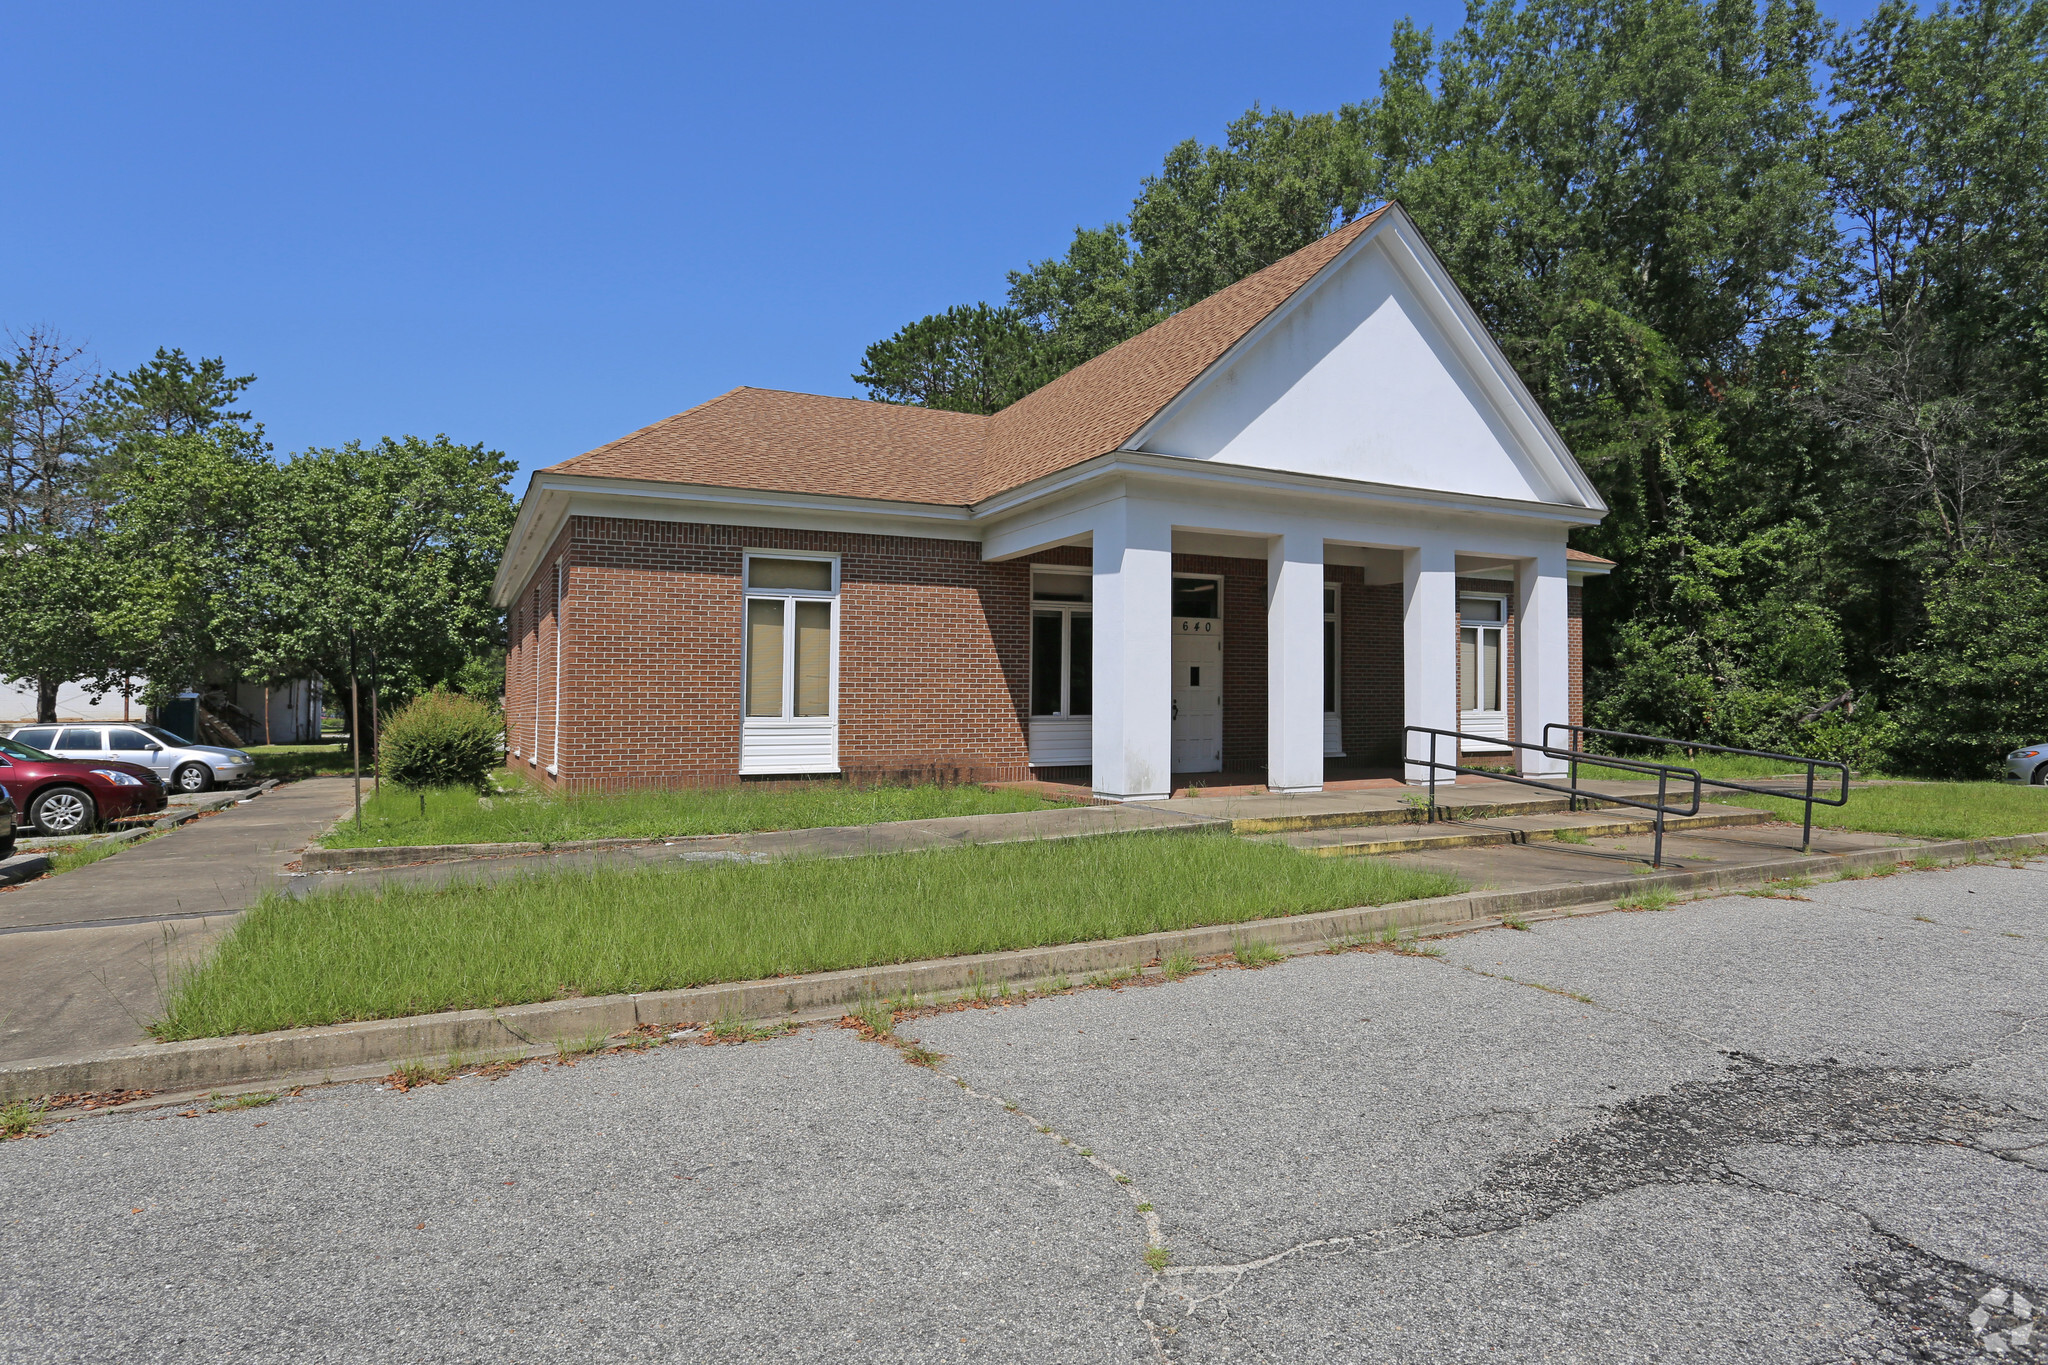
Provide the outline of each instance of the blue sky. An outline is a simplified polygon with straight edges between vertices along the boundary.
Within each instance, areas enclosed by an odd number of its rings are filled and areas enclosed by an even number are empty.
[[[908,320],[958,301],[1001,297],[1006,269],[1062,250],[1073,227],[1118,217],[1171,143],[1192,135],[1211,142],[1248,105],[1323,110],[1373,93],[1396,18],[1454,28],[1462,3],[687,6],[683,5],[131,6],[7,2],[10,175],[0,201],[0,327],[50,326],[87,345],[101,365],[128,369],[165,344],[259,375],[249,399],[280,451],[407,432],[488,443],[534,470],[741,384],[848,395],[862,348]]]

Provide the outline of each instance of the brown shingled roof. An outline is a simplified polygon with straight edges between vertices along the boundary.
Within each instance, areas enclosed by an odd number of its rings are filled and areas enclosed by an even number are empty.
[[[918,407],[742,387],[552,467],[545,472],[924,503],[964,505],[1116,450],[1372,226],[1387,211],[1383,207],[1195,304],[1060,377],[990,418]]]
[[[1567,561],[1613,566],[1616,562],[1573,548],[1567,548],[1566,557]]]
[[[985,497],[1117,449],[1385,214],[1384,206],[1168,318],[1026,396],[991,418],[978,496]]]
[[[550,468],[547,472],[909,502],[964,504],[972,499],[987,417],[877,402],[741,387]]]

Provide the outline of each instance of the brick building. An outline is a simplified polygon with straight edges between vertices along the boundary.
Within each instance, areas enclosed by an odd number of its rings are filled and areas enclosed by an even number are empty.
[[[723,783],[816,774],[986,780],[1087,776],[1102,797],[1163,795],[1175,773],[1261,770],[1273,790],[1315,790],[1329,762],[1399,764],[1406,724],[1461,731],[1465,752],[1514,762],[1505,740],[1540,741],[1543,722],[1578,718],[1581,580],[1610,566],[1566,547],[1567,532],[1605,514],[1597,494],[1406,216],[1389,205],[1174,316],[990,417],[743,387],[532,476],[495,588],[511,620],[506,702],[511,756],[545,782],[573,787]],[[1554,771],[1555,762],[1524,751],[1525,771]]]

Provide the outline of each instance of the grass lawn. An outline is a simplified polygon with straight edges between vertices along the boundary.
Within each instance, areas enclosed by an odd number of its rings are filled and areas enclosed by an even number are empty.
[[[361,831],[349,820],[321,841],[328,848],[511,842],[554,844],[575,840],[620,837],[663,837],[867,824],[887,821],[1049,809],[1062,804],[1025,791],[964,786],[860,786],[830,782],[780,790],[740,787],[669,791],[653,790],[558,796],[519,786],[516,777],[500,773],[501,785],[512,786],[511,794],[483,797],[456,790],[426,793],[424,817],[419,796],[389,787],[366,800]]]
[[[254,781],[273,777],[287,781],[316,776],[346,776],[352,771],[348,745],[327,743],[306,745],[250,745],[243,748],[255,761]]]
[[[1803,765],[1739,756],[1704,753],[1688,756],[1681,750],[1671,750],[1661,754],[1629,755],[1649,761],[1666,763],[1694,769],[1704,777],[1744,781],[1756,778],[1796,775],[1803,779],[1805,771]],[[1580,779],[1655,780],[1655,775],[1586,763],[1580,765]],[[1828,768],[1816,771],[1816,787],[1819,791],[1831,780],[1839,784],[1839,774]]]
[[[1985,838],[2048,831],[2048,789],[1984,781],[1905,783],[1852,787],[1846,807],[1814,807],[1815,827],[1898,834],[1933,839]],[[1778,817],[1796,824],[1802,819],[1803,803],[1742,793],[1726,793],[1720,798],[1746,807],[1772,810]]]
[[[863,858],[701,866],[681,871],[613,871],[434,889],[388,888],[376,893],[325,893],[298,900],[272,896],[259,903],[205,963],[175,982],[166,1017],[152,1031],[167,1040],[728,981],[1071,942],[1452,894],[1467,888],[1449,874],[1410,871],[1373,858],[1336,859],[1228,837],[1137,834]]]
[[[1961,782],[1904,782],[1852,787],[1846,807],[1815,806],[1815,827],[1941,839],[1980,838],[2048,831],[2048,789],[1989,781]],[[1786,764],[1734,756],[1703,754],[1691,760],[1674,750],[1659,760],[1696,768],[1704,776],[1743,781],[1793,772]],[[1803,802],[1704,787],[1701,799],[1769,811],[1795,824],[1802,820]],[[1581,779],[1638,778],[1643,775],[1585,764],[1580,770]],[[1839,790],[1839,775],[1827,772],[1816,773],[1816,795],[1831,795]]]

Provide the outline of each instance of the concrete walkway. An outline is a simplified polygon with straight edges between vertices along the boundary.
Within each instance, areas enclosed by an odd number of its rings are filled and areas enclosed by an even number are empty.
[[[457,846],[363,849],[364,864],[349,870],[322,866],[288,876],[290,893],[383,885],[439,886],[455,881],[495,881],[530,875],[792,857],[844,857],[1139,832],[1262,834],[1397,826],[1421,834],[1414,790],[1359,789],[1305,794],[1252,793],[891,822],[872,825],[681,837],[612,847],[579,846],[545,852],[539,845],[480,845],[466,858]],[[1438,786],[1438,811],[1454,820],[1530,817],[1566,811],[1567,797],[1550,791],[1482,778]],[[1606,781],[1581,784],[1587,796],[1655,796],[1655,783]],[[358,851],[338,849],[322,856],[323,864]],[[1647,812],[1622,806],[1621,814],[1647,817]],[[1457,824],[1441,823],[1431,830],[1459,829]]]
[[[146,1040],[142,1025],[158,1012],[168,975],[216,942],[238,915],[274,884],[291,857],[350,807],[351,785],[346,779],[313,779],[285,786],[83,868],[0,893],[0,1060],[121,1046]]]

